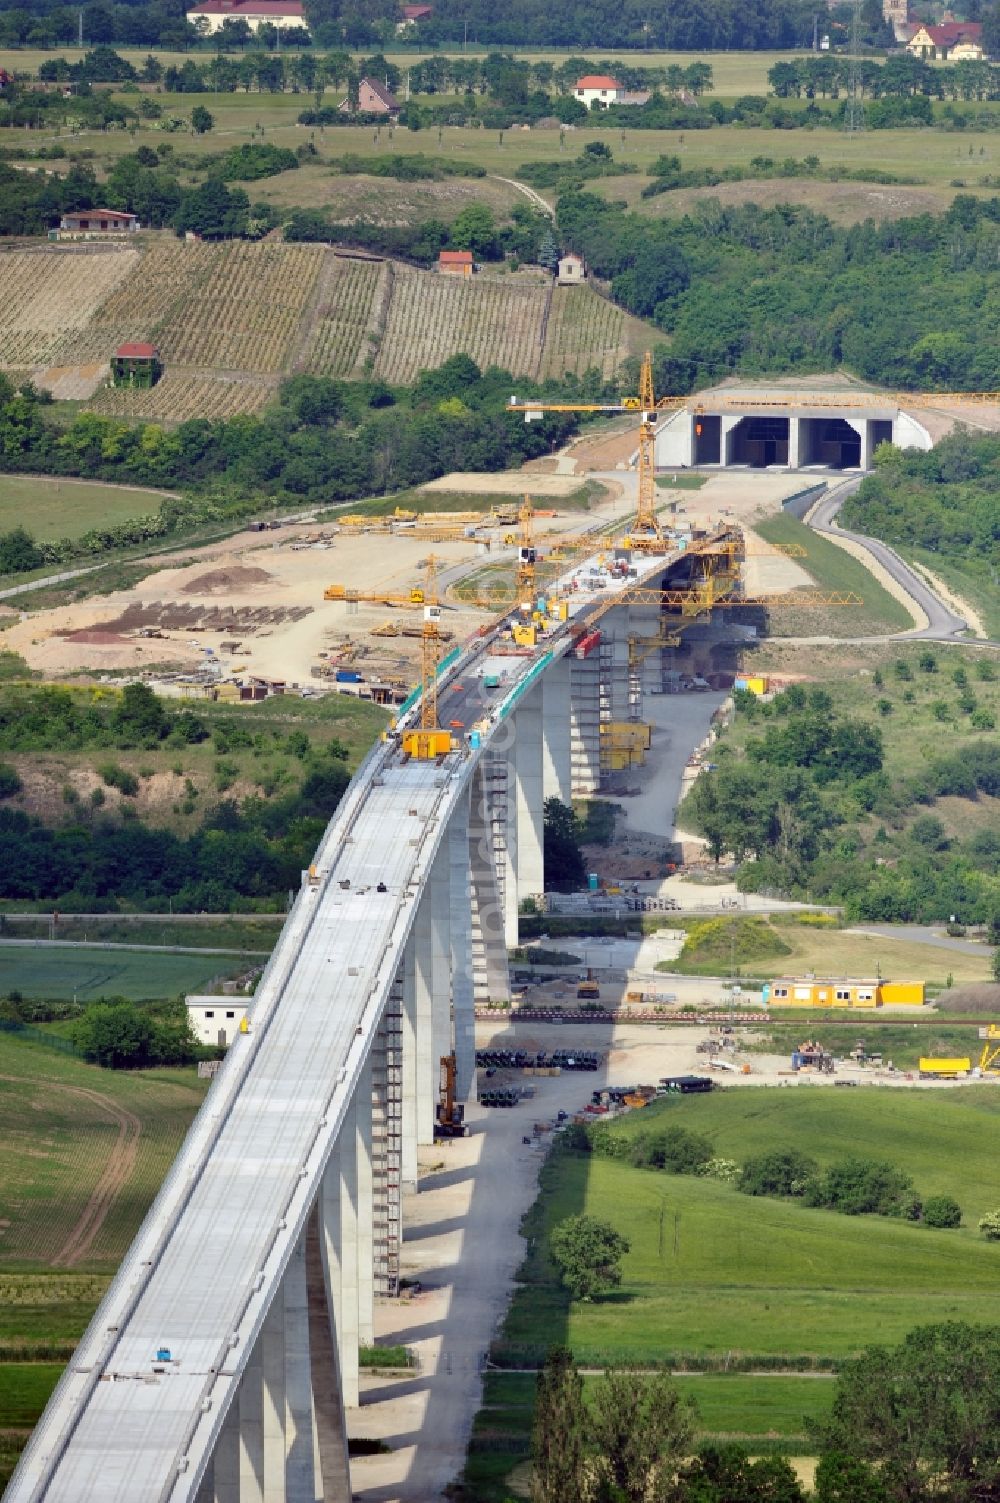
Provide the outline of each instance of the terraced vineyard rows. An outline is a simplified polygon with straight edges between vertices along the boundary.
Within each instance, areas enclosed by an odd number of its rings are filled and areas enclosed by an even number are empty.
[[[559,376],[566,372],[581,374],[592,366],[600,367],[603,377],[610,378],[628,354],[625,314],[619,308],[587,287],[558,287],[554,290],[541,369],[541,376]]]
[[[7,367],[32,366],[49,363],[67,334],[83,329],[109,294],[139,265],[139,255],[132,250],[90,254],[46,250],[20,251],[0,255],[0,306],[4,310],[0,334],[0,365]]]
[[[361,348],[376,303],[381,295],[387,272],[386,263],[336,258],[333,268],[323,271],[328,279],[303,359],[303,368],[313,374],[335,377],[346,377],[366,352]]]
[[[104,387],[90,403],[90,409],[107,415],[175,422],[196,418],[217,420],[243,413],[258,412],[274,395],[274,387],[262,381],[232,380],[168,370],[157,384],[149,390]]]
[[[218,253],[216,247],[202,243],[185,243],[169,240],[151,244],[132,263],[129,275],[107,295],[85,327],[68,331],[55,352],[58,363],[69,364],[108,359],[116,346],[128,340],[154,340],[159,325],[175,307],[182,304],[208,276]]]
[[[321,246],[233,242],[215,248],[209,272],[157,330],[157,343],[166,363],[276,374],[286,369],[307,303],[326,254]]]
[[[395,382],[411,382],[421,370],[438,365],[456,352],[468,353],[480,366],[499,365],[516,374],[534,374],[538,363],[541,322],[547,293],[545,287],[486,277],[463,282],[402,267],[398,271],[386,329],[375,367],[376,373]]]

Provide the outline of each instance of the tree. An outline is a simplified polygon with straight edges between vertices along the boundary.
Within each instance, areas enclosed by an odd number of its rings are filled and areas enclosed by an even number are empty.
[[[550,1237],[550,1250],[554,1261],[559,1269],[563,1283],[574,1298],[587,1301],[608,1290],[619,1286],[622,1278],[620,1261],[630,1250],[630,1243],[612,1226],[586,1214],[565,1219],[554,1228]]]
[[[574,1364],[572,1353],[564,1347],[554,1347],[548,1352],[545,1363],[537,1378],[532,1432],[532,1466],[531,1493],[532,1503],[578,1503],[583,1494],[586,1479],[583,1442],[585,1419],[583,1400],[583,1381]]]
[[[686,1503],[804,1503],[804,1495],[787,1460],[778,1456],[752,1459],[741,1445],[712,1445],[703,1446],[696,1460],[684,1472],[681,1481],[681,1495]]]
[[[814,1503],[887,1503],[887,1494],[884,1484],[874,1469],[864,1462],[839,1452],[829,1452],[820,1458],[815,1474]]]
[[[571,807],[552,797],[544,801],[543,850],[545,885],[547,889],[566,890],[579,889],[584,885],[586,874],[585,864],[579,842],[577,823]]]
[[[451,241],[454,248],[471,250],[474,256],[485,259],[495,258],[497,254],[497,232],[492,210],[483,203],[470,203],[458,214],[451,227]]]
[[[207,108],[201,105],[196,105],[191,111],[191,125],[196,134],[200,135],[211,131],[214,126],[214,118]]]
[[[736,1187],[743,1193],[754,1196],[801,1196],[817,1170],[816,1163],[796,1148],[777,1150],[746,1160],[741,1169]]]
[[[131,1002],[122,1001],[111,1004],[100,1002],[88,1007],[76,1029],[76,1040],[86,1058],[106,1068],[117,1069],[140,1068],[150,1063],[154,1030],[151,1019]]]
[[[929,1197],[923,1205],[923,1219],[925,1224],[931,1227],[945,1229],[957,1228],[961,1225],[962,1213],[960,1205],[953,1197],[944,1194]]]
[[[949,1503],[973,1503],[996,1496],[1000,1481],[1000,1453],[995,1442],[1000,1422],[1000,1329],[952,1322],[915,1328],[898,1348],[872,1347],[840,1371],[830,1419],[819,1431],[823,1450],[853,1457],[877,1468],[889,1503],[912,1503],[934,1495],[947,1498]],[[943,1493],[937,1484],[947,1481]]]
[[[658,1503],[674,1496],[679,1468],[689,1451],[694,1434],[696,1411],[691,1401],[681,1396],[669,1374],[639,1375],[608,1370],[596,1384],[593,1394],[588,1432],[595,1449],[593,1469],[596,1480],[595,1503]]]

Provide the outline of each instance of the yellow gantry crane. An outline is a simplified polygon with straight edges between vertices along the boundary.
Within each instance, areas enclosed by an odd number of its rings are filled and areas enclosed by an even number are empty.
[[[545,403],[532,400],[520,401],[515,395],[509,399],[508,410],[524,413],[525,422],[540,420],[546,412],[582,413],[608,413],[639,412],[638,453],[638,497],[636,515],[630,533],[621,540],[622,546],[655,552],[664,551],[667,545],[657,515],[655,485],[655,425],[657,413],[682,406],[687,399],[683,397],[667,397],[656,400],[654,394],[651,352],[647,351],[642,359],[638,394],[626,396],[618,403]]]

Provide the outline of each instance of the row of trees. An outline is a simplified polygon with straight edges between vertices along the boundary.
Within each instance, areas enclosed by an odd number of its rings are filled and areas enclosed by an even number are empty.
[[[839,1371],[830,1419],[813,1427],[818,1460],[812,1499],[820,1503],[976,1503],[995,1497],[1000,1483],[1000,1452],[995,1441],[1000,1415],[1000,1327],[949,1323],[918,1327],[896,1348],[873,1346]],[[753,1461],[743,1446],[696,1445],[698,1412],[667,1375],[607,1371],[587,1394],[570,1350],[553,1348],[537,1380],[532,1439],[532,1503],[801,1503],[807,1496],[785,1457],[768,1455]]]
[[[297,376],[283,388],[278,404],[260,417],[240,416],[227,421],[189,420],[168,431],[156,423],[136,424],[84,412],[64,428],[47,416],[47,404],[30,385],[16,389],[0,375],[0,469],[144,483],[186,490],[185,497],[163,500],[157,513],[60,543],[35,543],[46,563],[178,532],[193,525],[251,513],[266,495],[282,501],[336,502],[425,482],[451,470],[501,470],[543,454],[574,431],[572,418],[559,416],[534,425],[515,424],[503,410],[514,378],[497,368],[484,372],[462,354],[423,374],[411,389],[394,391],[380,381],[340,383],[321,377]],[[549,382],[530,390],[571,400],[605,391],[597,375],[592,380]]]
[[[976,100],[997,98],[1000,90],[1000,68],[986,61],[962,60],[942,68],[904,52],[890,56],[884,63],[867,59],[856,65],[862,94],[873,99],[922,95],[930,98]],[[775,96],[782,99],[823,97],[836,99],[848,91],[852,60],[846,56],[826,54],[776,63],[768,72],[768,83]],[[998,32],[996,50],[1000,51],[1000,36]]]

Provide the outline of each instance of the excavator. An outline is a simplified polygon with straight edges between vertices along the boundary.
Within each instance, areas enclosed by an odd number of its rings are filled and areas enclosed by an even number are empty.
[[[467,1136],[468,1129],[464,1119],[465,1106],[456,1100],[456,1055],[452,1053],[440,1058],[439,1092],[434,1131],[435,1138],[458,1138]]]

